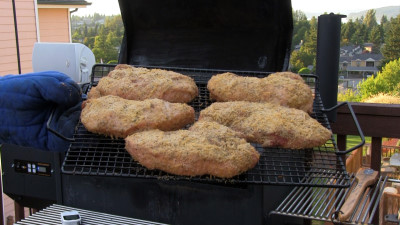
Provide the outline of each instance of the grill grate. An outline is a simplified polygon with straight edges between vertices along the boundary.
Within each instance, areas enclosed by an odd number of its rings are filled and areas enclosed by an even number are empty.
[[[60,225],[61,223],[61,216],[60,218],[62,212],[70,211],[74,210],[79,212],[81,219],[82,224],[89,225],[111,225],[109,224],[118,225],[128,225],[126,224],[135,225],[166,225],[159,223],[153,222],[131,218],[114,215],[76,208],[60,205],[54,204],[32,215],[27,218],[17,222],[16,225]]]
[[[124,147],[124,139],[113,139],[88,132],[80,122],[74,135],[74,139],[65,157],[62,168],[63,173],[80,175],[111,176],[132,177],[197,181],[210,183],[237,184],[263,184],[286,185],[308,185],[326,187],[349,187],[350,180],[342,160],[335,152],[337,148],[334,139],[329,140],[325,145],[311,149],[297,150],[274,148],[264,148],[257,144],[253,144],[261,155],[259,162],[252,170],[230,179],[221,179],[209,176],[189,177],[172,175],[156,170],[148,170],[133,160]],[[199,88],[199,96],[189,104],[195,109],[197,118],[200,111],[210,105],[209,93],[206,86],[209,78],[214,74],[225,72],[221,70],[211,70],[176,68],[167,68],[162,69],[170,69],[190,76],[194,78]],[[325,114],[320,111],[323,107],[321,99],[319,95],[317,77],[310,75],[303,77],[313,90],[315,94],[314,111],[311,116],[316,119],[323,125],[330,129],[329,123]],[[96,85],[98,79],[107,74],[114,66],[100,65],[93,68],[92,84]],[[258,72],[230,71],[242,75],[264,77],[269,73]],[[302,179],[306,176],[310,179]]]
[[[340,223],[337,218],[337,214],[336,214],[343,205],[346,198],[357,183],[353,173],[350,178],[351,184],[349,188],[332,188],[310,187],[295,187],[285,200],[280,204],[276,210],[271,212],[270,214],[298,217],[315,220],[330,221],[336,224],[373,224],[375,218],[374,217],[377,212],[381,196],[384,188],[387,181],[387,177],[380,177],[378,181],[372,186],[367,188],[358,202],[354,211],[348,221]]]

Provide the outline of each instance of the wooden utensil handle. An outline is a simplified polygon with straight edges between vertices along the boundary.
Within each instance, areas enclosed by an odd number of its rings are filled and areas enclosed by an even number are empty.
[[[363,192],[368,185],[368,184],[364,182],[362,183],[358,183],[351,193],[350,194],[350,195],[341,208],[339,215],[339,220],[343,222],[347,220],[350,217],[354,210],[357,204],[356,204],[358,200],[359,200],[363,193]]]
[[[339,216],[339,220],[342,222],[348,220],[355,209],[358,201],[363,195],[366,188],[371,185],[374,184],[378,177],[378,172],[371,169],[364,168],[360,168],[356,175],[356,179],[358,183],[353,189],[351,192],[343,205],[340,210]]]

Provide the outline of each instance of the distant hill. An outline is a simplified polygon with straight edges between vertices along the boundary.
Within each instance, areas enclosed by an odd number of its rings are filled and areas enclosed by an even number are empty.
[[[378,23],[379,23],[383,15],[386,15],[388,19],[395,17],[400,14],[400,6],[389,6],[387,7],[377,8],[375,9],[376,13],[376,19]],[[348,20],[352,19],[353,21],[357,18],[361,18],[363,15],[365,18],[365,14],[366,14],[368,10],[364,10],[366,11],[363,11],[355,13],[351,13],[347,15],[347,20]]]

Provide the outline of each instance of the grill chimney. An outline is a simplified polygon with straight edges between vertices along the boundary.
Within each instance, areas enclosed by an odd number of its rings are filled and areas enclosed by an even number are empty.
[[[340,47],[341,19],[347,17],[344,15],[336,15],[332,13],[328,14],[325,14],[318,17],[317,49],[316,64],[316,73],[319,77],[320,85],[320,92],[324,108],[327,109],[337,105],[338,79]],[[336,110],[326,113],[330,122],[336,122]]]

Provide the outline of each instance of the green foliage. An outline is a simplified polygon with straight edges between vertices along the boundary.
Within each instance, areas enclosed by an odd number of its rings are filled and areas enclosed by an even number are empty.
[[[342,102],[346,101],[351,102],[359,102],[361,99],[359,95],[354,91],[352,89],[348,89],[343,93],[338,93],[338,101],[342,101]]]
[[[301,68],[298,72],[300,74],[311,74],[311,70],[306,67]]]
[[[338,93],[338,101],[342,101],[357,102],[364,101],[374,96],[381,94],[387,94],[393,96],[400,96],[400,58],[389,62],[382,68],[382,72],[378,72],[377,76],[372,76],[358,84],[356,92],[350,89],[347,90],[343,93]]]
[[[293,12],[293,20],[294,26],[293,31],[292,46],[292,50],[294,50],[294,47],[298,44],[303,40],[305,39],[305,35],[308,30],[310,29],[310,25],[304,12],[300,11],[301,10],[297,10]]]
[[[306,67],[313,64],[315,69],[315,62],[317,42],[317,20],[314,16],[310,21],[307,21],[305,16],[301,16],[301,11],[296,11],[299,15],[294,17],[302,19],[298,21],[295,20],[295,30],[302,33],[293,36],[297,39],[293,40],[297,42],[292,44],[299,44],[300,40],[304,40],[304,42],[300,49],[292,52],[290,60],[291,71],[298,72],[301,68]]]
[[[390,25],[389,25],[385,34],[385,45],[382,51],[383,54],[385,59],[390,60],[394,60],[400,58],[400,13],[396,18],[392,19],[391,20]]]
[[[72,41],[78,43],[82,43],[92,50],[95,56],[97,62],[117,62],[118,58],[118,53],[122,40],[124,32],[124,28],[121,16],[120,15],[114,16],[106,16],[95,13],[93,16],[81,17],[76,16],[72,16],[71,20],[72,28]]]
[[[376,15],[375,17],[376,11],[373,9],[369,9],[371,10],[368,10],[363,21],[363,22],[366,26],[368,30],[371,30],[378,25],[376,19]]]
[[[384,93],[392,95],[397,95],[400,91],[400,59],[399,59],[388,62],[382,69],[382,72],[378,72],[376,77],[372,76],[360,83],[358,87],[359,93],[359,97],[361,101],[369,98],[380,93]]]

